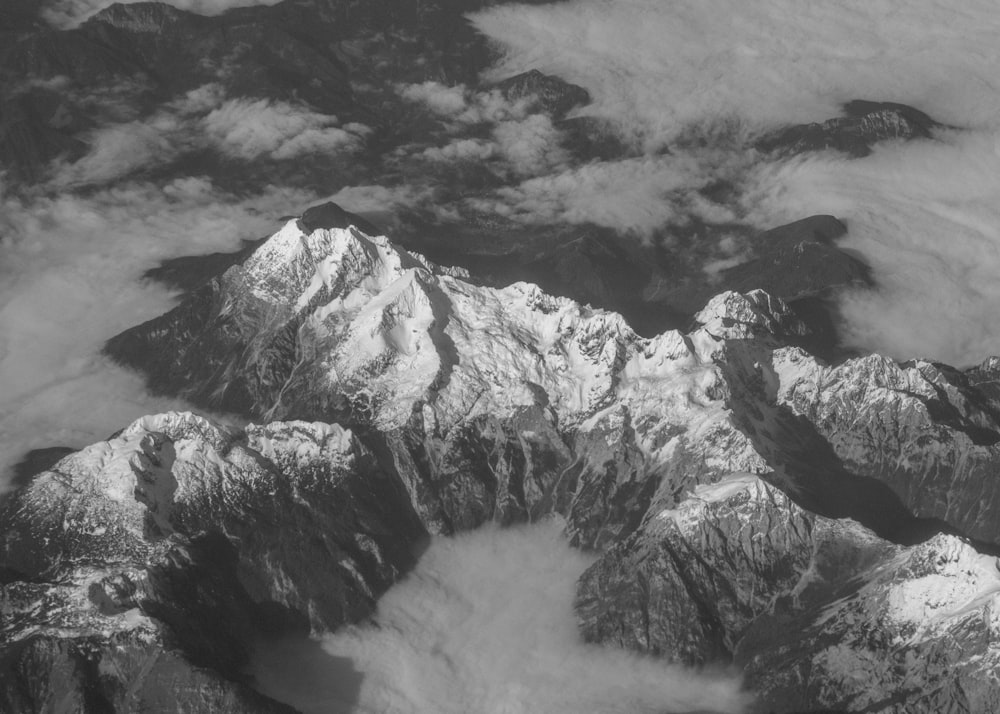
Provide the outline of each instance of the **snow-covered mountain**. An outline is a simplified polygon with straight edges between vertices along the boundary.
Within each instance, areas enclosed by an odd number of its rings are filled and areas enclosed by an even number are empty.
[[[187,413],[144,417],[108,440],[66,457],[7,502],[2,513],[4,556],[4,701],[15,710],[62,698],[80,703],[97,696],[121,708],[159,706],[168,680],[192,710],[280,711],[280,706],[251,692],[240,679],[250,641],[264,632],[296,627],[325,632],[369,614],[380,594],[411,566],[426,535],[563,514],[572,542],[602,554],[578,585],[578,612],[585,637],[694,664],[730,659],[742,667],[763,711],[826,707],[880,711],[948,710],[991,712],[1000,690],[987,675],[998,657],[990,633],[998,564],[987,545],[998,544],[994,468],[999,429],[993,361],[966,373],[925,362],[898,364],[876,355],[828,365],[808,352],[810,328],[784,303],[760,291],[719,294],[700,311],[691,330],[640,338],[618,314],[592,309],[523,283],[492,289],[343,222],[291,221],[245,259],[185,298],[172,312],[112,339],[107,352],[147,373],[153,386],[206,406],[245,414],[261,425],[226,427]]]

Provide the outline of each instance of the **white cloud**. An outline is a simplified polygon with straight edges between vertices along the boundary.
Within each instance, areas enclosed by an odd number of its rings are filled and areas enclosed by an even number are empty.
[[[494,129],[493,135],[499,147],[500,152],[518,175],[538,175],[564,165],[570,160],[567,154],[560,146],[560,134],[546,115],[534,114],[519,120],[500,121]]]
[[[454,140],[442,147],[431,147],[423,151],[421,155],[430,160],[444,162],[478,160],[487,160],[497,155],[497,146],[492,142],[476,139],[463,138]]]
[[[0,197],[0,418],[0,491],[4,488],[9,469],[28,449],[56,445],[81,446],[105,437],[138,416],[175,407],[174,401],[149,397],[140,378],[113,365],[98,355],[104,341],[118,332],[162,313],[172,307],[172,295],[164,288],[138,280],[143,272],[165,258],[236,249],[242,239],[264,236],[277,227],[279,217],[305,208],[318,197],[300,192],[270,188],[259,195],[238,199],[220,192],[204,179],[190,178],[160,186],[135,184],[78,196],[22,198]]]
[[[332,201],[348,211],[361,215],[380,227],[387,230],[396,223],[396,214],[399,209],[416,205],[431,200],[433,193],[431,189],[407,185],[390,186],[373,185],[346,186],[324,200]]]
[[[495,123],[504,121],[524,119],[528,114],[530,98],[526,97],[510,102],[499,90],[494,89],[483,92],[474,92],[462,85],[449,86],[435,81],[430,81],[422,83],[396,86],[401,97],[409,101],[423,104],[436,114],[449,118],[461,124],[473,124],[487,122]]]
[[[668,222],[683,223],[693,211],[702,214],[705,219],[718,222],[733,220],[734,216],[724,207],[706,203],[702,206],[692,194],[712,176],[704,164],[690,156],[647,156],[612,162],[596,162],[549,175],[528,179],[516,187],[499,189],[493,197],[468,203],[477,210],[504,214],[526,223],[590,223],[629,232],[647,238]]]
[[[58,162],[54,169],[53,184],[62,187],[90,183],[101,183],[123,176],[139,169],[174,159],[184,144],[182,124],[178,119],[165,113],[160,113],[145,121],[135,121],[109,125],[91,132],[87,140],[90,146],[88,153],[74,163]]]
[[[420,152],[422,157],[436,162],[504,160],[506,169],[518,176],[537,176],[567,164],[569,160],[567,152],[560,147],[561,136],[547,116],[535,114],[523,118],[497,121],[492,132],[492,140],[473,138],[457,138],[440,147],[431,147]]]
[[[42,16],[54,26],[64,29],[75,27],[100,10],[117,2],[129,4],[144,0],[55,0],[46,4]],[[166,4],[201,15],[218,15],[231,8],[258,5],[274,5],[281,0],[165,0]]]
[[[203,127],[214,143],[231,156],[251,160],[266,154],[276,159],[290,159],[304,154],[331,153],[361,148],[363,138],[370,130],[364,125],[353,123],[343,128],[337,126],[337,117],[319,114],[284,102],[262,100],[232,99],[213,110],[204,118]]]
[[[991,0],[970,0],[959,5],[947,0],[924,0],[920,2],[851,0],[826,3],[804,3],[797,0],[678,0],[668,3],[657,0],[576,0],[542,5],[500,5],[472,16],[475,25],[509,50],[496,76],[507,76],[533,68],[560,76],[589,90],[595,103],[585,111],[618,120],[650,140],[668,140],[686,127],[712,117],[737,115],[754,126],[823,120],[837,114],[841,102],[856,98],[886,99],[914,104],[943,120],[958,123],[993,123],[1000,112],[1000,78],[993,70],[1000,55],[995,39],[1000,29],[1000,16]]]
[[[338,117],[320,114],[287,103],[264,100],[235,99],[225,100],[221,86],[210,84],[191,91],[148,117],[106,125],[92,131],[85,139],[89,145],[89,152],[74,163],[59,160],[53,168],[52,185],[62,187],[105,182],[175,159],[185,151],[214,148],[231,157],[250,161],[262,157],[277,160],[290,160],[304,155],[329,154],[360,149],[371,128],[354,121],[339,127]]]
[[[487,526],[474,533],[433,541],[414,571],[380,600],[374,624],[347,628],[325,639],[321,649],[310,643],[287,642],[262,650],[254,671],[264,692],[288,701],[307,714],[357,710],[401,714],[414,712],[512,714],[543,712],[550,714],[630,714],[697,711],[740,712],[746,703],[735,677],[689,670],[616,649],[584,644],[579,634],[572,609],[576,580],[592,559],[566,546],[553,522],[503,530]],[[357,689],[357,704],[350,708],[352,689]]]
[[[873,266],[879,289],[854,292],[842,301],[849,343],[900,358],[928,357],[958,365],[968,365],[1000,352],[1000,194],[1000,131],[992,133],[951,133],[938,142],[886,145],[864,160],[851,161],[825,154],[762,169],[757,177],[756,188],[745,198],[758,224],[774,224],[809,213],[832,213],[845,219],[850,231],[843,245],[862,254]]]
[[[967,365],[1000,350],[1000,293],[995,286],[1000,246],[1000,164],[995,147],[1000,136],[1000,76],[994,70],[1000,60],[1000,16],[991,0],[972,0],[958,4],[945,0],[842,0],[830,3],[804,3],[797,0],[675,0],[575,0],[543,5],[498,5],[473,16],[474,24],[507,49],[497,77],[536,68],[585,87],[595,101],[582,111],[612,120],[649,150],[669,145],[679,160],[699,132],[716,144],[713,127],[730,127],[736,166],[749,167],[739,140],[778,125],[823,120],[839,114],[842,102],[857,98],[908,103],[941,121],[968,129],[966,134],[946,137],[943,141],[884,146],[871,157],[856,161],[826,154],[775,166],[764,165],[735,181],[752,187],[742,203],[761,229],[817,213],[831,213],[847,220],[850,231],[847,243],[873,265],[880,290],[855,293],[843,301],[847,338],[854,345],[903,357],[923,355]],[[725,165],[716,163],[670,176],[653,163],[580,169],[526,183],[499,198],[510,201],[509,211],[523,220],[590,220],[611,226],[618,220],[640,232],[673,215],[661,189],[683,191]],[[704,202],[694,211],[715,210]]]
[[[398,86],[397,90],[404,99],[412,102],[424,104],[435,113],[445,116],[457,116],[467,109],[467,91],[464,85],[448,86],[438,82],[428,81],[423,83]]]

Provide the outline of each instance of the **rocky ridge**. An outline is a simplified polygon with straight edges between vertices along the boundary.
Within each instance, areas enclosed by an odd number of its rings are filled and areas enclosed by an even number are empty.
[[[999,653],[993,644],[1000,578],[997,557],[982,554],[961,538],[939,534],[914,547],[889,543],[851,519],[835,520],[810,514],[756,475],[735,474],[715,484],[699,487],[677,508],[650,514],[640,533],[619,544],[580,579],[577,605],[583,631],[589,639],[656,653],[672,660],[698,664],[732,656],[745,672],[748,687],[759,695],[755,711],[835,710],[840,711],[914,712],[991,711],[999,701],[994,673]]]
[[[109,354],[148,373],[151,385],[212,408],[243,412],[266,426],[226,427],[192,415],[151,416],[41,473],[4,508],[5,611],[18,613],[7,629],[8,702],[37,701],[68,691],[79,697],[155,690],[156,682],[121,668],[112,679],[86,676],[116,642],[146,642],[176,667],[189,667],[193,691],[202,675],[219,702],[252,696],[240,674],[240,655],[256,632],[297,627],[325,631],[366,616],[379,595],[412,564],[424,535],[562,514],[573,542],[604,554],[579,583],[578,610],[586,637],[693,664],[730,658],[742,666],[763,710],[820,707],[889,711],[963,701],[969,711],[988,711],[999,690],[984,677],[996,656],[988,635],[997,560],[959,535],[997,544],[990,467],[997,430],[992,362],[966,373],[923,362],[899,364],[872,355],[829,366],[803,348],[810,330],[785,303],[760,291],[718,294],[697,315],[694,329],[640,338],[620,316],[553,297],[526,283],[490,289],[353,226],[319,221],[291,221],[245,259],[191,294],[168,314],[111,340]],[[48,691],[24,694],[28,664],[47,674]],[[88,665],[63,665],[62,651],[88,641]],[[889,662],[861,680],[848,675],[859,661]],[[928,589],[934,590],[933,617],[924,618]],[[254,699],[260,712],[276,704]]]
[[[295,422],[233,429],[186,412],[144,417],[108,440],[64,458],[3,506],[3,562],[6,582],[0,602],[4,617],[0,702],[8,711],[31,711],[71,701],[85,711],[97,700],[116,710],[163,709],[172,696],[189,711],[285,711],[284,707],[252,692],[242,675],[253,639],[274,632],[299,629],[329,630],[368,614],[378,595],[414,564],[425,533],[399,483],[381,471],[353,434],[335,425]]]

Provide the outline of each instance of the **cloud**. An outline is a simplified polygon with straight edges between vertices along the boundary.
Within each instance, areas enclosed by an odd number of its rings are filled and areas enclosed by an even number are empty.
[[[733,211],[764,229],[817,213],[831,213],[847,220],[850,232],[845,244],[872,264],[879,289],[854,292],[842,301],[845,336],[851,345],[904,358],[921,355],[965,365],[1000,351],[1000,292],[996,287],[1000,230],[997,144],[1000,139],[1000,77],[995,73],[1000,16],[989,0],[971,0],[960,5],[942,0],[844,0],[834,3],[802,3],[795,0],[673,0],[572,0],[561,4],[496,6],[473,15],[473,24],[502,46],[506,54],[495,73],[498,78],[536,67],[587,88],[594,103],[581,111],[610,120],[650,154],[668,145],[677,159],[704,160],[695,147],[730,141],[729,179],[747,191]],[[690,189],[727,165],[714,159],[696,171],[680,163],[677,175],[649,157],[637,163],[593,165],[532,180],[494,196],[496,207],[526,221],[592,221],[605,225],[623,224],[640,233],[685,211],[715,211]],[[842,102],[857,98],[905,102],[965,131],[941,136],[939,141],[882,146],[872,157],[854,161],[828,154],[775,164],[748,148],[748,138],[778,125],[823,120],[839,114]]]
[[[398,225],[398,210],[426,203],[433,199],[433,190],[429,188],[409,185],[386,186],[378,185],[358,185],[344,187],[322,200],[333,201],[346,210],[360,215],[387,232]]]
[[[992,124],[1000,113],[1000,78],[993,71],[1000,20],[990,0],[971,0],[959,6],[945,0],[924,0],[920,2],[849,0],[833,3],[802,3],[795,0],[764,0],[748,3],[737,0],[678,0],[668,3],[657,0],[574,0],[542,5],[499,5],[472,16],[474,25],[505,48],[508,53],[495,74],[502,77],[535,68],[586,87],[595,101],[585,112],[614,119],[651,142],[668,141],[689,125],[702,123],[706,117],[738,116],[754,127],[823,120],[837,114],[841,102],[855,98],[878,98],[914,104],[943,120],[956,123]]]
[[[400,96],[409,101],[426,105],[431,111],[444,116],[456,116],[465,111],[467,107],[466,95],[467,91],[464,85],[449,86],[433,81],[407,85],[402,85],[397,88]]]
[[[286,642],[261,651],[254,670],[260,689],[310,714],[350,711],[377,711],[392,714],[423,712],[458,714],[468,712],[575,714],[654,713],[700,711],[739,712],[746,703],[735,677],[688,670],[620,650],[585,644],[578,632],[572,608],[576,580],[592,559],[565,545],[556,522],[500,530],[487,526],[472,534],[434,540],[414,572],[380,599],[374,624],[349,627],[323,640],[321,649],[310,643]]]
[[[76,27],[96,12],[117,2],[129,4],[144,0],[55,0],[45,5],[42,14],[46,21],[58,28],[65,29]],[[201,15],[218,15],[232,8],[256,5],[274,5],[281,0],[165,0],[169,5]]]
[[[497,171],[505,169],[517,176],[536,176],[566,165],[569,161],[569,155],[561,146],[561,135],[546,115],[535,114],[527,116],[522,119],[499,121],[492,130],[492,140],[473,138],[456,138],[443,146],[424,149],[420,155],[427,160],[446,163],[468,161],[485,161],[493,159],[505,162],[504,166],[497,165]]]
[[[561,134],[553,125],[549,117],[535,113],[520,120],[502,121],[496,125],[493,134],[501,155],[507,160],[515,172],[520,175],[538,175],[567,164],[570,156],[560,147]]]
[[[308,109],[277,101],[241,99],[225,99],[222,88],[213,83],[191,91],[145,118],[107,124],[90,132],[85,139],[89,145],[89,152],[74,163],[59,161],[53,168],[53,186],[64,187],[107,182],[143,169],[170,162],[186,152],[198,150],[216,150],[232,158],[250,161],[265,158],[273,160],[291,160],[301,156],[330,154],[359,150],[371,129],[363,124],[352,122],[339,127],[338,117],[316,113]]]
[[[454,140],[442,147],[431,147],[424,150],[421,155],[425,158],[434,161],[446,162],[463,161],[480,161],[492,158],[497,154],[498,148],[495,143],[478,139],[463,138]]]
[[[397,91],[404,100],[423,104],[434,113],[454,120],[463,124],[471,124],[523,119],[527,116],[531,100],[527,96],[511,102],[497,89],[480,92],[475,92],[462,85],[448,86],[432,80],[422,83],[397,86]]]
[[[872,265],[879,289],[853,292],[842,301],[848,343],[899,358],[927,357],[957,365],[970,365],[1000,351],[1000,171],[1000,132],[951,132],[936,142],[886,145],[864,160],[851,161],[827,154],[762,168],[756,177],[756,186],[744,199],[753,211],[751,216],[758,224],[774,224],[809,213],[832,213],[845,219],[850,231],[842,246],[858,251]]]
[[[545,224],[563,223],[600,225],[647,238],[670,222],[685,223],[693,211],[712,223],[732,221],[735,217],[728,208],[696,198],[696,190],[709,181],[712,175],[706,165],[690,156],[646,156],[619,161],[592,163],[524,181],[517,186],[498,190],[489,198],[469,201],[469,205],[478,211],[499,213],[526,223]]]
[[[54,168],[53,184],[63,187],[82,184],[107,182],[154,164],[167,162],[177,157],[185,143],[181,135],[182,125],[177,119],[166,114],[160,113],[147,121],[135,121],[112,125],[98,129],[90,133],[86,140],[89,145],[89,152],[74,163],[58,162]]]
[[[424,148],[416,154],[421,158],[440,163],[478,161],[492,161],[491,168],[494,172],[518,177],[537,176],[567,165],[571,157],[561,146],[562,134],[545,114],[529,114],[530,98],[526,97],[510,102],[497,90],[474,92],[461,85],[447,86],[437,82],[425,82],[420,84],[400,85],[396,90],[406,100],[423,104],[434,113],[448,120],[451,135],[460,134],[444,145]],[[465,135],[469,129],[483,124],[492,125],[491,139]]]
[[[267,155],[275,159],[289,159],[306,154],[325,153],[354,150],[361,147],[365,135],[370,133],[370,128],[355,122],[339,128],[336,117],[316,113],[284,102],[264,100],[232,99],[213,110],[204,118],[203,127],[209,137],[223,152],[233,157],[251,160]]]
[[[279,218],[316,202],[316,195],[270,187],[257,195],[238,198],[222,193],[204,179],[186,178],[159,186],[139,183],[78,195],[0,198],[0,491],[8,479],[9,469],[28,449],[56,445],[82,446],[105,437],[138,416],[175,407],[177,402],[149,397],[140,379],[98,356],[105,340],[122,330],[163,313],[172,306],[172,294],[160,286],[139,281],[143,272],[165,258],[234,249],[245,239],[266,235],[279,225]]]

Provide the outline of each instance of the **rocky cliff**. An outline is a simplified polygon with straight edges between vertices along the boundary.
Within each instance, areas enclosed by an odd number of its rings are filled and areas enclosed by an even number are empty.
[[[697,314],[692,330],[641,338],[619,316],[548,295],[530,283],[490,289],[348,223],[336,212],[290,222],[245,257],[186,297],[172,312],[110,340],[108,354],[146,373],[152,386],[210,408],[243,414],[264,425],[229,427],[186,413],[143,418],[105,442],[65,457],[7,502],[3,516],[6,634],[7,702],[43,702],[64,694],[116,702],[157,701],[160,669],[102,664],[123,647],[131,662],[156,660],[206,705],[265,710],[278,705],[252,694],[241,674],[249,641],[263,633],[306,628],[321,633],[368,615],[379,595],[413,564],[425,535],[562,514],[573,543],[601,554],[579,584],[577,608],[585,637],[691,664],[730,660],[742,667],[763,711],[816,708],[895,712],[949,705],[990,712],[1000,690],[985,677],[995,657],[988,635],[997,565],[986,544],[998,544],[990,478],[998,427],[992,362],[965,373],[924,362],[897,364],[874,355],[829,365],[807,351],[811,329],[783,302],[761,291],[720,293]]]

